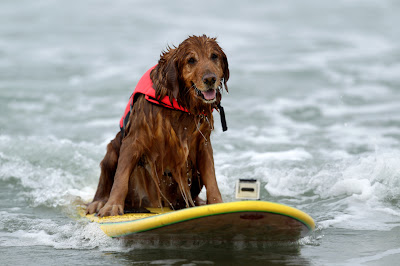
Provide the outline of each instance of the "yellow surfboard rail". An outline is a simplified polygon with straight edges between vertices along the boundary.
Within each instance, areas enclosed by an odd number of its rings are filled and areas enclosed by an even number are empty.
[[[91,221],[99,223],[101,229],[110,237],[121,237],[131,234],[143,232],[178,223],[201,218],[216,215],[236,213],[257,212],[261,212],[281,215],[290,217],[302,223],[312,232],[315,228],[315,222],[309,215],[295,208],[282,204],[264,201],[240,201],[236,202],[232,202],[200,206],[174,211],[168,208],[146,208],[152,213],[137,213],[127,214],[120,216],[112,216],[100,218],[94,215],[86,215],[86,217]],[[80,216],[85,216],[82,212]]]

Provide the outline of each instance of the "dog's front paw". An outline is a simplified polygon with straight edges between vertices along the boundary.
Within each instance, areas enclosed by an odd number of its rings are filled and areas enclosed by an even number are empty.
[[[220,197],[209,197],[211,198],[207,198],[207,204],[210,204],[223,203],[222,198]]]
[[[100,217],[109,216],[123,215],[124,213],[124,209],[123,205],[119,204],[107,203],[103,208],[102,207],[98,213],[99,218]]]
[[[204,200],[199,197],[196,197],[194,200],[195,206],[202,206],[207,204],[207,201]]]
[[[207,204],[223,203],[221,195],[219,191],[214,191],[216,192],[207,192]]]
[[[105,205],[106,201],[100,200],[96,201],[94,201],[87,206],[86,210],[86,214],[91,214],[99,212],[100,209]]]

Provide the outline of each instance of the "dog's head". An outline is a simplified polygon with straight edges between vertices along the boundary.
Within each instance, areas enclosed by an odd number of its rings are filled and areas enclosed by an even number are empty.
[[[220,102],[221,97],[221,93],[223,86],[228,91],[226,84],[229,78],[229,71],[227,58],[225,54],[214,38],[210,38],[204,35],[202,36],[192,36],[183,41],[178,47],[172,49],[170,48],[162,54],[158,65],[152,73],[152,78],[157,94],[161,97],[167,95],[176,99],[181,106],[188,107],[193,102],[197,105],[213,105]]]

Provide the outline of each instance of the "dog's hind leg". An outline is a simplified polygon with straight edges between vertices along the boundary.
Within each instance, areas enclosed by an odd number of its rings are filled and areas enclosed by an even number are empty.
[[[119,151],[121,144],[121,133],[118,133],[115,138],[107,146],[107,151],[105,156],[100,165],[101,167],[101,172],[99,182],[96,193],[92,202],[88,206],[86,212],[87,214],[91,214],[96,213],[103,207],[109,198],[112,186],[113,186],[114,178],[117,167],[119,155]]]
[[[143,147],[136,138],[136,141],[128,140],[129,136],[124,139],[121,145],[120,154],[118,161],[113,183],[109,198],[106,204],[102,207],[98,213],[98,216],[102,217],[105,216],[109,216],[122,215],[124,212],[124,206],[126,197],[128,193],[129,185],[129,179],[131,175],[134,168],[137,164],[143,152]]]

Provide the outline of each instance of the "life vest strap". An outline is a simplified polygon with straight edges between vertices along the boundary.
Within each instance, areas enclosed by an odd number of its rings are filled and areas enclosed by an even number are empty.
[[[218,107],[221,121],[222,128],[223,132],[227,131],[228,127],[227,126],[225,114],[224,109],[221,105],[220,103],[216,106]]]

